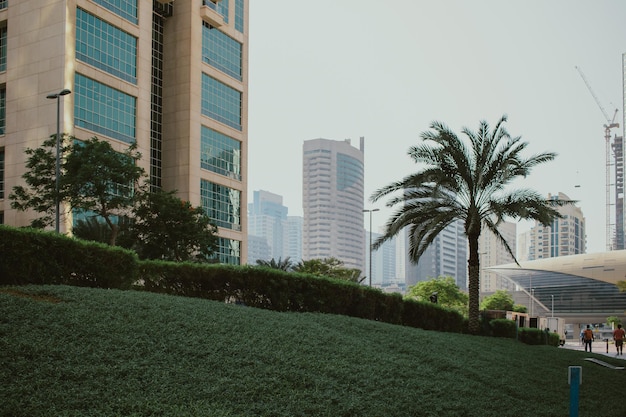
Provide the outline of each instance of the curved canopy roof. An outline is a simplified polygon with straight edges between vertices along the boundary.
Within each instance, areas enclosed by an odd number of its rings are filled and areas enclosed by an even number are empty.
[[[485,269],[507,278],[519,286],[526,292],[533,295],[535,300],[543,306],[553,306],[557,316],[583,317],[590,320],[612,316],[624,317],[626,313],[626,293],[620,292],[616,285],[618,281],[626,281],[626,250],[549,258],[510,264],[489,267]]]

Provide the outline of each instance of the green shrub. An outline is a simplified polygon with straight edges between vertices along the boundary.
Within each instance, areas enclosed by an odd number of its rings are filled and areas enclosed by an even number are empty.
[[[494,319],[489,322],[491,330],[491,334],[495,337],[516,338],[516,322],[512,320],[506,319]]]
[[[62,284],[93,287],[129,289],[137,274],[137,258],[134,252],[94,242],[85,242],[61,235],[36,229],[17,229],[0,225],[0,284],[24,285],[29,284]]]

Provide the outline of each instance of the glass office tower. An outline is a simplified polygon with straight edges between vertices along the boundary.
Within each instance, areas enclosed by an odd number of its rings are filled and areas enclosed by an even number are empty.
[[[7,197],[13,186],[24,183],[21,178],[26,169],[24,148],[38,148],[44,140],[56,132],[57,117],[56,103],[45,96],[67,89],[72,93],[60,97],[60,130],[81,139],[96,137],[110,142],[114,149],[122,151],[135,142],[143,157],[138,163],[147,171],[152,188],[177,191],[179,197],[205,209],[218,227],[220,262],[237,264],[245,263],[246,246],[246,196],[248,69],[248,0],[169,0],[0,0],[0,211],[4,224],[26,226],[36,214],[12,210]],[[63,210],[61,232],[71,231],[72,215]]]

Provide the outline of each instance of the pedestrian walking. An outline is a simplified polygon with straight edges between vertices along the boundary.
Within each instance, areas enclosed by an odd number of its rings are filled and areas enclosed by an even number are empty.
[[[592,343],[594,339],[593,331],[591,330],[590,325],[587,325],[585,330],[583,332],[583,340],[585,348],[585,352],[587,352],[587,348],[591,354],[592,350]]]
[[[625,337],[626,339],[626,333],[621,324],[618,324],[616,329],[613,332],[613,337],[615,344],[617,352],[617,355],[623,355],[623,342]]]

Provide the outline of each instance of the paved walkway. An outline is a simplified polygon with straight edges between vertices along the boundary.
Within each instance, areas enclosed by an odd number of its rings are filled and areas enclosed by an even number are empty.
[[[617,356],[615,346],[613,342],[609,340],[608,347],[608,354],[607,351],[607,345],[606,341],[602,340],[597,340],[592,343],[592,353],[595,353],[620,359],[626,360],[626,354]],[[584,345],[577,341],[567,341],[563,347],[564,348],[575,350],[584,351]]]

